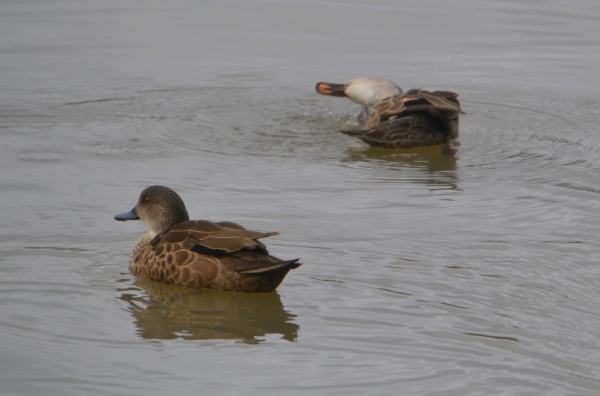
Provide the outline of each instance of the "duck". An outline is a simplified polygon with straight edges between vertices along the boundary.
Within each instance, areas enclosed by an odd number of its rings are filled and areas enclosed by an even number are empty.
[[[444,144],[448,146],[459,137],[459,114],[466,114],[462,109],[456,93],[448,91],[429,91],[421,89],[411,89],[405,93],[401,90],[397,93],[393,93],[395,84],[390,80],[372,77],[363,77],[344,84],[327,83],[319,82],[316,87],[317,92],[323,95],[336,96],[345,96],[358,103],[363,104],[363,110],[359,116],[359,122],[363,128],[356,130],[344,130],[340,132],[359,138],[371,146],[390,148],[409,148]],[[369,111],[369,106],[373,107],[373,111]]]
[[[149,230],[145,233],[134,247],[129,258],[129,269],[133,275],[159,282],[193,288],[208,288],[227,291],[250,293],[272,292],[281,284],[288,272],[301,266],[298,259],[282,260],[269,254],[267,248],[259,239],[279,235],[279,232],[261,232],[248,230],[236,223],[228,221],[216,222],[205,220],[189,220],[189,216],[182,198],[173,190],[164,186],[156,185],[145,188],[140,195],[136,205],[132,210],[115,215],[114,219],[120,221],[141,220],[149,226]]]

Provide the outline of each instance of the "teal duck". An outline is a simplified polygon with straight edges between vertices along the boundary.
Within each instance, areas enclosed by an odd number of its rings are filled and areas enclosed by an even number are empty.
[[[408,148],[444,144],[448,144],[459,136],[459,114],[465,114],[462,110],[456,93],[447,91],[436,91],[432,92],[419,89],[412,89],[407,92],[389,95],[393,90],[394,83],[388,80],[372,78],[362,78],[351,81],[347,84],[318,83],[316,89],[320,94],[334,96],[346,96],[356,102],[363,104],[363,113],[368,110],[368,106],[374,106],[373,110],[359,120],[365,129],[341,131],[346,134],[356,137],[373,146],[392,148]]]
[[[190,221],[184,202],[176,192],[164,186],[150,186],[142,192],[136,205],[131,211],[113,216],[118,221],[141,220],[149,226],[150,230],[143,235],[130,254],[130,270],[134,275],[165,283],[195,288],[204,288],[241,292],[271,292],[277,288],[289,271],[299,267],[298,259],[282,260],[270,255],[265,246],[259,239],[280,234],[276,232],[265,233],[247,230],[234,222],[213,222],[205,220]]]

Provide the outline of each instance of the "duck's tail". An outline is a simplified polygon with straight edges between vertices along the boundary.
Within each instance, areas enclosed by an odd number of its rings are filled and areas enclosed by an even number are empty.
[[[239,272],[248,278],[247,284],[251,286],[251,292],[273,292],[280,285],[289,271],[297,268],[303,264],[297,262],[300,259],[292,259],[294,260],[281,261],[269,266],[260,268],[252,269]]]
[[[254,268],[238,272],[241,274],[249,274],[247,275],[256,274],[263,274],[268,273],[274,271],[280,271],[285,270],[285,273],[293,269],[295,269],[302,265],[302,263],[298,263],[299,259],[300,258],[296,259],[288,260],[278,262],[272,265],[266,267]]]

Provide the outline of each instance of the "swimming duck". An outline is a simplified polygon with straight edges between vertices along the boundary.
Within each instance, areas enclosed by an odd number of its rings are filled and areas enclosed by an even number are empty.
[[[374,109],[363,122],[364,128],[360,130],[340,131],[346,134],[357,137],[370,145],[391,148],[408,148],[441,144],[448,144],[459,136],[459,114],[464,114],[458,100],[458,94],[447,91],[436,91],[432,92],[420,89],[412,89],[404,93],[400,93],[381,98],[391,91],[391,80],[388,84],[384,84],[380,81],[385,79],[362,78],[350,81],[342,91],[340,87],[345,85],[339,84],[317,83],[317,91],[322,94],[336,96],[346,96],[359,103],[363,103],[365,109],[367,105],[373,105]],[[377,95],[378,87],[387,87]],[[378,98],[372,100],[366,98]]]
[[[161,282],[195,288],[205,287],[220,290],[243,292],[270,292],[276,289],[290,270],[299,267],[298,259],[288,260],[281,260],[269,254],[264,244],[257,239],[280,234],[276,232],[265,233],[247,230],[234,222],[213,222],[205,220],[190,221],[184,202],[178,194],[170,188],[162,186],[150,186],[142,192],[136,205],[131,211],[115,215],[115,219],[120,221],[133,220],[143,220],[151,229],[143,235],[130,254],[130,270],[134,275]]]

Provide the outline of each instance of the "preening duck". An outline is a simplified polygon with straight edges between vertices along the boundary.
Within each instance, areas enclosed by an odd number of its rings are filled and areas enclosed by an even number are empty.
[[[370,77],[366,77],[350,81],[346,84],[318,83],[316,89],[320,94],[334,96],[346,96],[355,102],[363,104],[362,119],[358,118],[365,129],[344,131],[342,132],[360,139],[371,145],[390,148],[408,148],[441,144],[448,144],[459,136],[459,114],[465,114],[462,110],[456,93],[447,91],[428,91],[420,89],[412,89],[404,93],[390,80]],[[392,94],[394,85],[399,89],[400,93]],[[373,111],[368,111],[368,106],[374,106]],[[363,115],[365,111],[369,112],[367,116]]]

